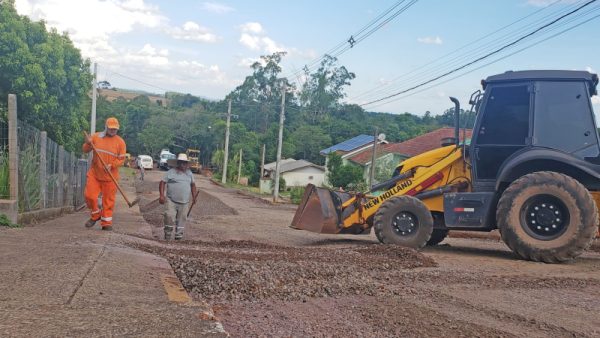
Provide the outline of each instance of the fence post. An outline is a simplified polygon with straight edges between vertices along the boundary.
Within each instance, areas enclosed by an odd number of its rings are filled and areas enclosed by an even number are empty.
[[[18,219],[18,193],[19,189],[18,182],[18,140],[17,98],[15,94],[8,94],[8,144],[9,174],[9,201],[0,201],[0,213],[6,214],[6,215],[12,223],[17,223]]]
[[[17,99],[15,94],[9,94],[8,99],[8,131],[9,153],[9,165],[10,195],[10,199],[18,201],[18,158],[17,127]]]
[[[69,158],[68,185],[67,189],[68,193],[68,206],[75,206],[74,195],[74,175],[75,170],[74,165],[74,159],[73,154],[69,152],[69,154],[68,152]]]
[[[57,175],[58,187],[57,195],[58,203],[58,207],[63,207],[64,205],[64,154],[64,150],[63,146],[59,146],[58,153],[58,171]]]
[[[41,204],[43,210],[47,207],[47,188],[48,184],[47,179],[47,131],[41,131],[40,134],[40,184]]]

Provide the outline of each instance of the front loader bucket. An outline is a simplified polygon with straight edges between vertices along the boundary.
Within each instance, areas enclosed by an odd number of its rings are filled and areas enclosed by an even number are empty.
[[[310,231],[319,233],[336,234],[342,230],[342,210],[341,206],[343,202],[352,197],[350,193],[332,191],[309,184],[306,188],[302,199],[297,209],[291,224],[292,228]]]

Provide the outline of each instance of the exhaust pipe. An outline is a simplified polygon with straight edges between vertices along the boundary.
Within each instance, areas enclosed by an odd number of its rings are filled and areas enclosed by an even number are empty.
[[[455,141],[456,147],[458,147],[460,143],[459,135],[460,125],[459,121],[460,109],[460,105],[459,100],[453,97],[450,97],[450,99],[455,105]]]

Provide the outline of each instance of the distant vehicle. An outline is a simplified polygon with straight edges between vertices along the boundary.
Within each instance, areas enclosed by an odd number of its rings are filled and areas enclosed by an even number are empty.
[[[168,152],[165,152],[161,151],[161,153],[159,161],[159,168],[164,170],[168,170],[169,168],[168,160],[172,159],[176,159],[176,155],[172,153]]]
[[[200,173],[202,166],[201,166],[199,157],[200,155],[200,151],[196,149],[190,149],[187,149],[186,154],[188,155],[189,161],[189,167],[192,172],[196,173]]]
[[[138,155],[137,158],[137,163],[138,167],[142,167],[145,169],[153,169],[153,160],[151,156],[147,155]]]

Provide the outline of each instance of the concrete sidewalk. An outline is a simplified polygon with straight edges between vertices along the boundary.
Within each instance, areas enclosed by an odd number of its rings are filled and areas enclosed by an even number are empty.
[[[165,259],[130,248],[121,243],[135,239],[128,234],[135,234],[149,236],[151,229],[141,216],[137,207],[129,209],[119,196],[114,217],[115,223],[113,232],[100,231],[99,226],[87,230],[83,225],[88,217],[87,212],[75,213],[40,224],[19,229],[0,228],[0,337],[23,336],[142,336],[147,337],[154,336],[226,336],[219,322],[203,319],[210,310],[204,305],[186,301],[186,295],[177,289],[178,283],[169,264]],[[180,292],[179,298],[171,294]],[[128,188],[130,197],[135,194]]]

